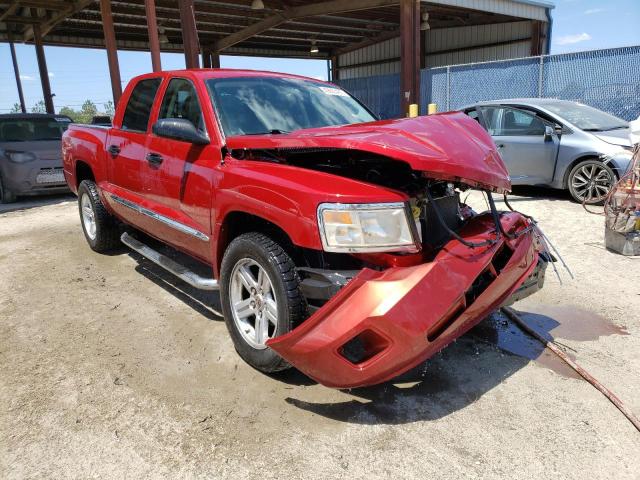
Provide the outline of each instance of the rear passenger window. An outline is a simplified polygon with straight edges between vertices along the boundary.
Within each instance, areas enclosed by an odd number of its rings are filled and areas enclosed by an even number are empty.
[[[167,88],[162,102],[158,119],[178,118],[189,120],[199,131],[205,131],[202,112],[196,91],[193,85],[189,80],[181,78],[173,78],[170,82]]]
[[[161,78],[150,79],[142,80],[134,87],[125,110],[122,123],[122,130],[129,130],[133,131],[146,132],[152,107],[156,94],[161,82]]]

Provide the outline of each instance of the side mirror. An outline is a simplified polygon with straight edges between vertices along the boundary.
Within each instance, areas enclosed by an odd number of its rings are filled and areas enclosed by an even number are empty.
[[[555,134],[558,136],[561,136],[564,130],[564,128],[562,125],[558,124],[557,123],[554,127]]]
[[[209,137],[204,133],[196,129],[192,122],[186,119],[176,118],[159,119],[152,127],[152,133],[160,137],[164,137],[191,143],[197,145],[206,145],[210,143]]]
[[[550,141],[555,133],[555,131],[553,127],[546,125],[548,126],[545,126],[544,136],[544,140],[546,141]]]

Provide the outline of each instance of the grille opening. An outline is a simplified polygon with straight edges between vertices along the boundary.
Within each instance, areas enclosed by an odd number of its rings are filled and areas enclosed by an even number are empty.
[[[464,311],[466,307],[462,302],[448,314],[446,314],[435,324],[430,329],[427,334],[427,340],[431,342],[438,338],[448,327],[454,323],[457,319]]]
[[[372,358],[387,348],[388,344],[387,340],[371,330],[365,330],[350,340],[341,347],[340,354],[349,361],[356,365],[361,364]]]
[[[475,301],[488,287],[493,281],[496,277],[488,268],[476,278],[472,285],[465,293],[466,307],[471,306]]]
[[[500,273],[504,268],[512,257],[513,252],[508,246],[504,245],[493,258],[492,263],[497,273]]]

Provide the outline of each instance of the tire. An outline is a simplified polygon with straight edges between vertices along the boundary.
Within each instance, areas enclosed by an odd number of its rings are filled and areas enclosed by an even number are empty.
[[[107,252],[120,247],[120,231],[118,223],[114,217],[106,210],[100,198],[96,184],[92,181],[87,180],[83,180],[78,189],[78,202],[80,218],[83,231],[85,238],[91,249],[99,253]],[[91,219],[93,222],[93,228],[91,225]]]
[[[567,184],[570,193],[572,197],[576,202],[591,205],[602,205],[606,197],[616,181],[616,176],[613,170],[607,165],[601,161],[596,159],[589,159],[581,162],[574,166],[568,175]]]
[[[282,247],[265,235],[254,232],[241,235],[233,240],[225,251],[221,268],[221,302],[226,324],[236,350],[242,359],[258,370],[268,373],[287,369],[291,366],[275,352],[263,344],[268,339],[287,333],[304,320],[307,313],[307,303],[300,290],[300,280],[294,263]],[[255,287],[255,295],[251,292],[249,286]],[[247,277],[247,271],[253,283]]]
[[[16,197],[14,193],[8,190],[4,185],[2,179],[1,175],[0,178],[0,204],[3,204],[12,203],[16,201]]]

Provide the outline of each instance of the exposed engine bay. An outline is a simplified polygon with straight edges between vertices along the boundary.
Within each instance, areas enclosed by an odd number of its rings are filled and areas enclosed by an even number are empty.
[[[456,231],[475,214],[468,206],[461,202],[460,193],[472,188],[465,184],[431,179],[423,172],[413,170],[407,163],[384,156],[358,150],[327,148],[283,148],[270,150],[235,150],[231,152],[233,156],[239,159],[279,163],[313,170],[357,180],[402,192],[409,196],[412,216],[416,224],[416,230],[424,249],[434,251],[451,238],[449,230]],[[439,221],[438,213],[446,226]]]

